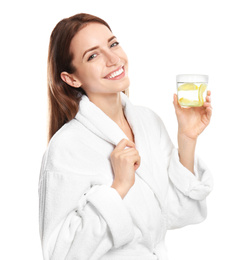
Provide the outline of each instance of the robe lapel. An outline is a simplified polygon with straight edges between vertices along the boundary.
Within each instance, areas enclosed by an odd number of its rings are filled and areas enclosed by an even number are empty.
[[[158,183],[154,177],[154,175],[151,164],[153,161],[150,153],[149,142],[147,134],[144,129],[143,123],[140,119],[140,117],[137,113],[137,109],[131,102],[127,96],[122,92],[120,92],[122,105],[124,109],[124,113],[126,118],[134,134],[136,149],[138,150],[141,157],[141,162],[140,166],[137,170],[136,173],[151,189],[154,193],[158,201],[161,208],[163,207],[163,201],[161,198],[161,190]],[[128,139],[126,135],[119,126],[98,107],[92,102],[89,99],[86,95],[83,95],[79,105],[79,110],[75,118],[86,127],[95,134],[106,141],[116,146],[123,138]]]

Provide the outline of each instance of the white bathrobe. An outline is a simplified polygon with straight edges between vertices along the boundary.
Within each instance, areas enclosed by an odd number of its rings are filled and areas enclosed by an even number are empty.
[[[124,138],[128,139],[118,125],[84,95],[80,101],[79,110],[75,118],[66,124],[53,136],[43,157],[39,183],[40,215],[40,234],[44,260],[94,260],[98,259],[107,260],[166,260],[167,256],[164,242],[166,230],[178,228],[191,224],[199,223],[206,218],[207,212],[205,199],[212,189],[212,178],[209,171],[205,165],[199,158],[195,158],[195,175],[188,170],[179,162],[178,151],[173,145],[161,119],[156,113],[147,107],[133,105],[129,99],[124,93],[120,92],[124,113],[134,133],[135,144],[141,158],[141,163],[135,174],[135,182],[123,200],[115,189],[111,187],[113,180],[113,171],[110,160],[110,154],[118,143]]]

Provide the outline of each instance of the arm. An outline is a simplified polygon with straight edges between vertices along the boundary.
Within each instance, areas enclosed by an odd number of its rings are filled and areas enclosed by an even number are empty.
[[[108,251],[113,247],[117,248],[129,242],[133,239],[133,225],[132,220],[120,196],[116,190],[106,185],[95,185],[90,188],[90,183],[94,183],[97,176],[89,177],[70,173],[52,172],[45,171],[41,175],[39,183],[40,215],[40,230],[44,259],[47,260],[60,260],[79,259],[83,260],[90,259],[99,259]]]
[[[203,221],[207,215],[207,211],[206,198],[212,190],[213,186],[213,181],[211,173],[204,162],[197,156],[195,156],[194,163],[194,174],[184,166],[180,161],[178,153],[178,148],[172,147],[168,161],[168,176],[169,182],[166,200],[167,226],[168,229],[172,229],[179,228],[183,227],[187,225],[199,223]]]
[[[207,214],[206,198],[211,191],[213,186],[212,176],[209,170],[205,164],[195,153],[196,138],[186,137],[183,133],[183,129],[179,128],[178,135],[178,143],[179,147],[175,148],[171,140],[161,119],[158,116],[161,134],[160,141],[160,159],[164,168],[162,169],[163,173],[167,170],[168,181],[167,186],[167,190],[165,200],[165,206],[164,210],[167,221],[167,229],[173,229],[182,227],[191,224],[199,223],[205,219]]]
[[[178,140],[179,154],[180,162],[189,170],[194,174],[194,162],[195,148],[198,136],[202,133],[209,123],[212,115],[211,98],[211,93],[209,90],[207,94],[206,101],[203,107],[189,108],[182,108],[178,103],[176,93],[174,96],[174,103],[173,101],[178,122]]]

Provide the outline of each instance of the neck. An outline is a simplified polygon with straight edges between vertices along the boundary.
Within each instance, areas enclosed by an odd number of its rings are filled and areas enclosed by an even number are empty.
[[[121,127],[123,127],[128,124],[127,123],[126,117],[124,115],[123,108],[121,103],[121,99],[120,92],[116,93],[110,94],[104,94],[88,95],[89,98],[91,102],[92,102],[98,107],[108,116]]]

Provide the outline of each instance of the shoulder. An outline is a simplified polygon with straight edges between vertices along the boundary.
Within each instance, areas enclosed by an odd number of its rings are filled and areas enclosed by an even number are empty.
[[[62,126],[53,136],[49,142],[43,157],[42,166],[43,170],[51,169],[56,168],[61,168],[67,159],[68,158],[73,156],[78,146],[82,148],[84,147],[84,146],[80,144],[82,142],[83,138],[79,138],[80,134],[82,136],[81,125],[74,119]],[[73,152],[70,152],[72,148]]]
[[[155,111],[148,107],[144,106],[135,106],[135,108],[137,115],[141,122],[142,126],[150,137],[157,140],[164,138],[165,141],[169,139],[169,135],[164,123],[162,119]]]
[[[79,132],[80,125],[75,119],[72,120],[65,124],[54,134],[49,143],[48,148],[50,150],[54,149],[59,148],[65,147],[72,142],[75,142],[76,138],[77,140],[77,135]]]
[[[143,123],[147,125],[151,124],[151,126],[162,127],[164,125],[163,122],[161,118],[155,111],[148,107],[144,106],[136,105],[135,108],[136,112]]]

